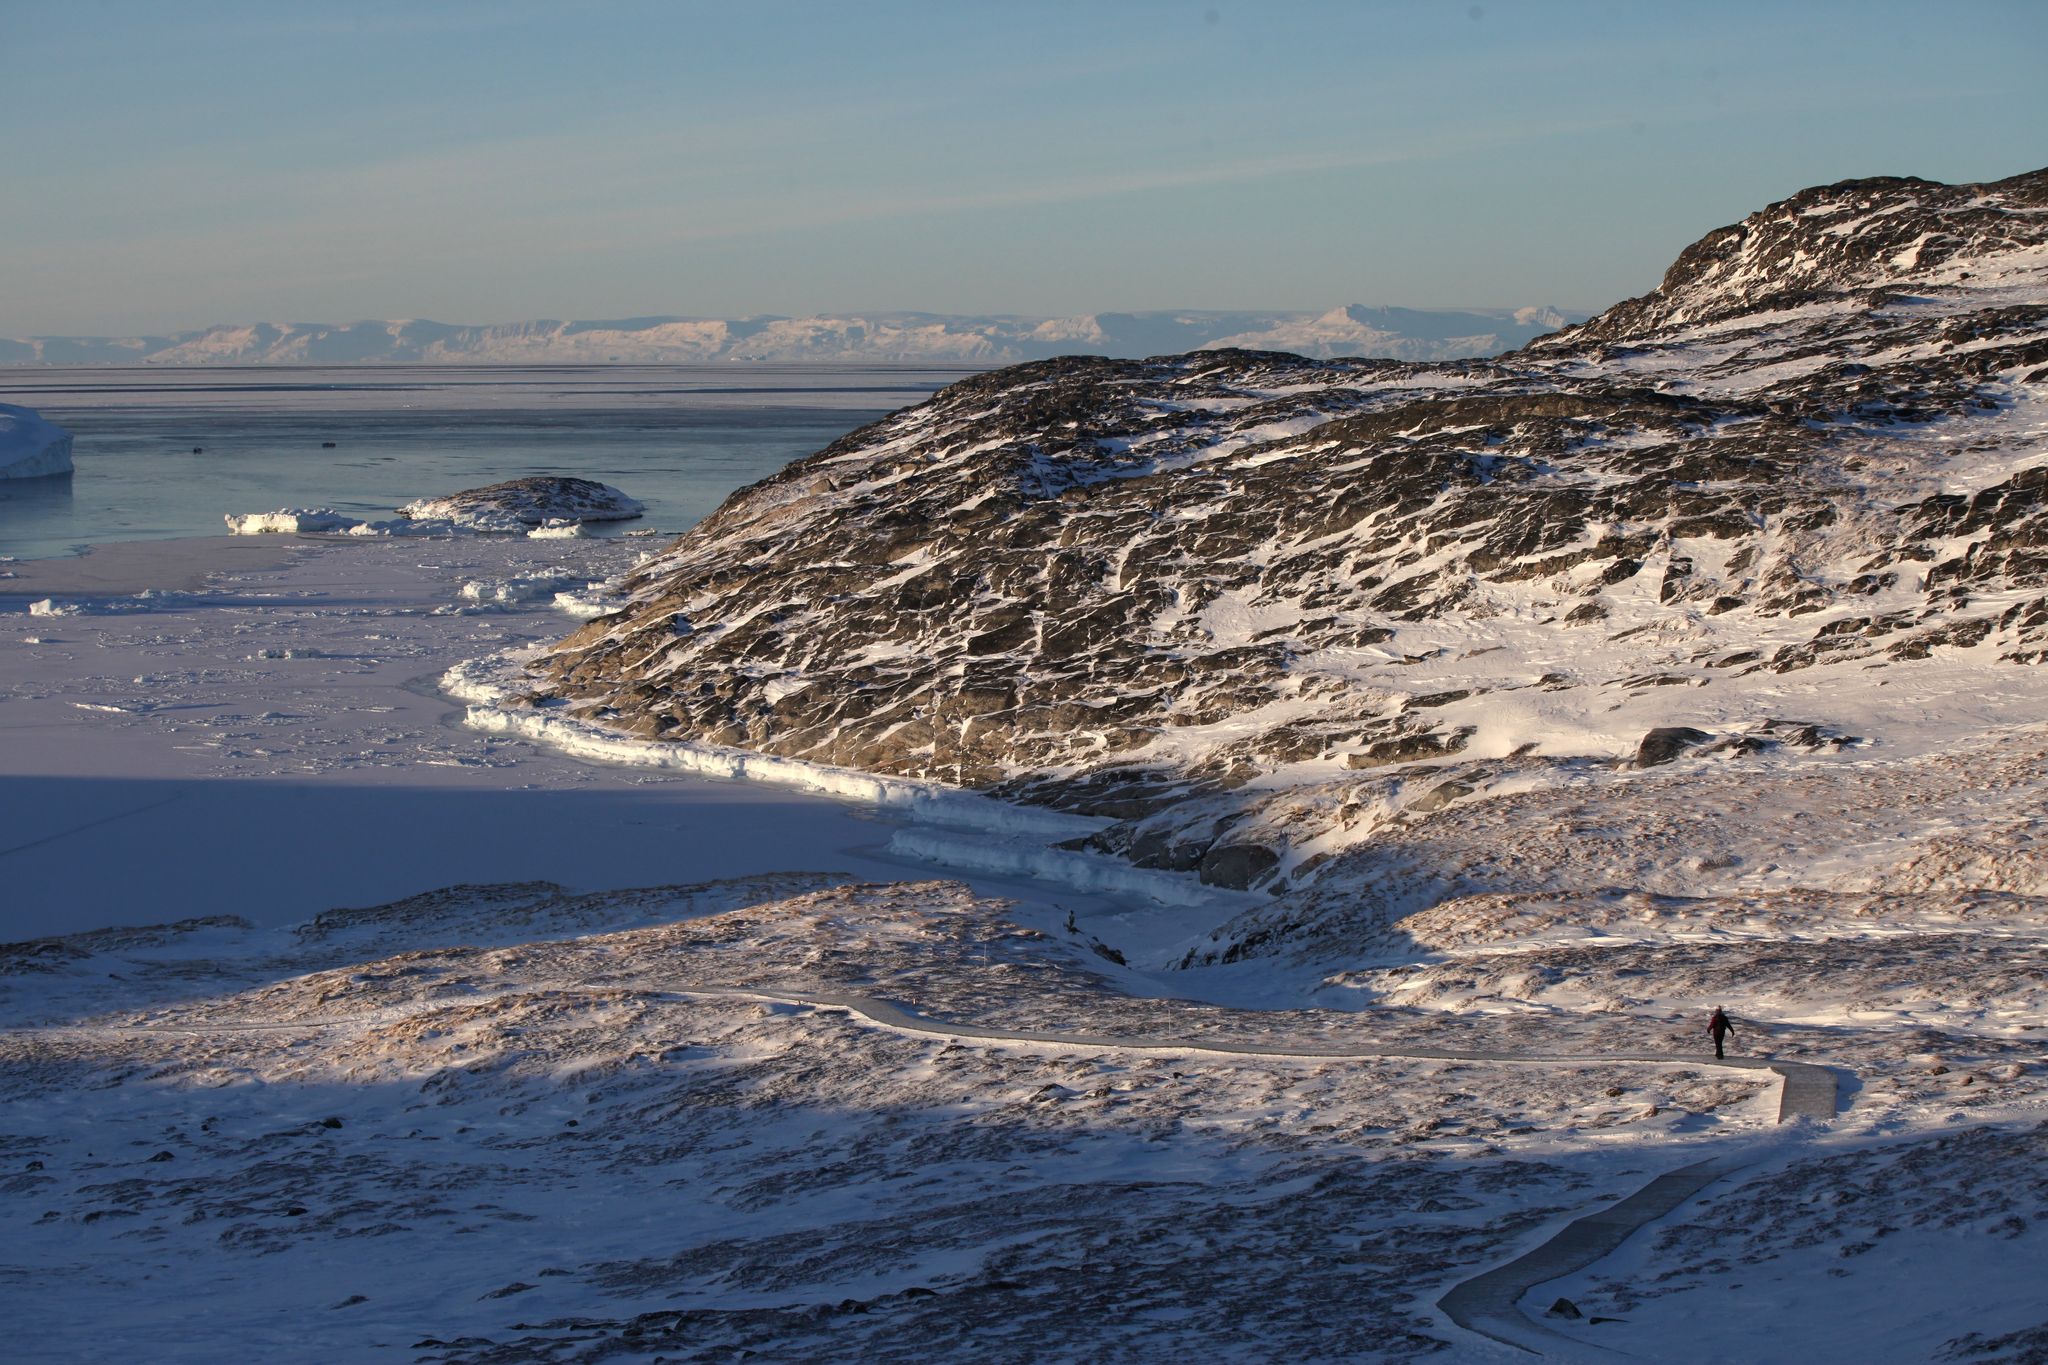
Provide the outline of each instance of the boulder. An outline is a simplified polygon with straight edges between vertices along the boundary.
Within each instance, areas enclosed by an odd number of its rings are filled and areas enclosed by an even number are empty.
[[[1653,728],[1642,738],[1633,764],[1634,768],[1643,769],[1669,763],[1690,749],[1710,743],[1714,735],[1686,725]]]

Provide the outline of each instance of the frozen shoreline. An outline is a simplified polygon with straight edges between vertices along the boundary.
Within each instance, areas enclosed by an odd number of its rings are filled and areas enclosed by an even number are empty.
[[[1068,910],[1126,926],[1139,939],[1177,939],[1207,925],[1129,906],[1131,888],[1097,878],[1049,884],[1019,855],[971,866],[892,840],[894,817],[991,830],[1035,847],[1098,822],[1012,808],[964,793],[935,802],[928,793],[749,781],[776,761],[658,771],[462,727],[462,707],[433,691],[432,682],[460,662],[567,634],[575,619],[538,598],[487,589],[537,572],[587,582],[629,564],[638,541],[532,541],[483,537],[381,541],[308,536],[214,537],[104,545],[78,558],[0,563],[0,636],[11,635],[0,691],[0,864],[12,890],[0,941],[225,913],[281,925],[339,906],[369,904],[459,882],[545,880],[593,890],[785,871],[837,871],[880,882],[946,875],[1037,906],[1025,915],[1054,923]]]

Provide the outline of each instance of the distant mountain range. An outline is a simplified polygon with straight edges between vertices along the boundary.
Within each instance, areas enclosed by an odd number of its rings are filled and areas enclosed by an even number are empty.
[[[430,363],[694,363],[724,361],[850,361],[999,364],[1080,353],[1130,359],[1225,347],[1285,351],[1317,358],[1358,357],[1424,361],[1495,355],[1589,316],[1545,307],[1498,310],[1423,310],[1352,305],[1323,312],[1171,311],[1093,314],[1051,319],[896,312],[861,315],[724,319],[652,317],[591,321],[544,320],[490,325],[455,325],[424,320],[227,324],[161,336],[0,338],[0,365],[218,365]]]

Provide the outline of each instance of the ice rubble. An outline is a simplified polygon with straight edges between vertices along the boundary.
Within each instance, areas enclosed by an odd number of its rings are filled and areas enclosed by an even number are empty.
[[[68,475],[74,471],[71,434],[43,417],[34,409],[0,402],[0,479],[25,479]]]
[[[270,513],[224,514],[230,534],[237,535],[322,533],[353,530],[366,524],[362,520],[346,516],[330,508],[285,508]]]
[[[116,616],[186,609],[216,594],[207,591],[187,592],[150,589],[137,594],[109,597],[95,596],[82,599],[49,597],[30,601],[26,612],[32,617]]]

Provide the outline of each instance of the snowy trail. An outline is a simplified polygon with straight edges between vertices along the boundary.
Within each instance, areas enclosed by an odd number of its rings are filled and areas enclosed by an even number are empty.
[[[1837,1082],[1829,1068],[1800,1063],[1743,1058],[1710,1059],[1649,1055],[1585,1055],[1442,1049],[1356,1049],[1029,1030],[1008,1030],[934,1019],[912,1008],[874,997],[826,991],[763,992],[757,990],[689,987],[671,989],[674,994],[724,996],[842,1008],[887,1028],[951,1038],[998,1042],[1024,1042],[1145,1052],[1183,1052],[1325,1060],[1447,1060],[1517,1064],[1585,1064],[1629,1063],[1771,1070],[1782,1078],[1779,1122],[1795,1117],[1834,1118]]]
[[[1623,1358],[1621,1353],[1552,1330],[1532,1320],[1519,1309],[1520,1299],[1536,1286],[1585,1269],[1612,1253],[1645,1225],[1672,1212],[1708,1186],[1748,1164],[1736,1157],[1698,1162],[1663,1173],[1626,1198],[1573,1220],[1539,1245],[1515,1259],[1454,1286],[1436,1304],[1452,1322],[1466,1330],[1538,1355],[1567,1349],[1574,1355]]]
[[[1778,1122],[1800,1117],[1828,1120],[1836,1116],[1836,1080],[1830,1068],[1803,1063],[1735,1057],[1715,1059],[1666,1055],[1533,1053],[1454,1049],[1363,1049],[1234,1042],[1223,1040],[1004,1029],[935,1019],[913,1008],[876,997],[802,987],[778,990],[620,981],[600,990],[551,988],[475,995],[357,1019],[313,1019],[269,1024],[168,1025],[58,1025],[0,1028],[0,1036],[77,1035],[98,1036],[154,1032],[199,1036],[223,1033],[384,1026],[401,1019],[429,1016],[454,1004],[473,1005],[500,998],[618,993],[639,989],[661,996],[732,998],[846,1010],[882,1027],[926,1035],[1000,1043],[1013,1042],[1143,1052],[1199,1053],[1312,1060],[1438,1060],[1531,1065],[1641,1064],[1772,1071],[1782,1079]]]

